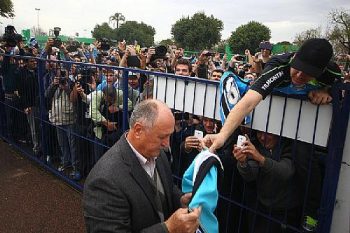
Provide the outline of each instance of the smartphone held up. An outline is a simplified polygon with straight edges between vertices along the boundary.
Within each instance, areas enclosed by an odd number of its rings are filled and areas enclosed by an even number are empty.
[[[244,143],[245,141],[246,143],[247,139],[245,136],[241,135],[239,135],[237,139],[237,141],[236,146],[242,148]]]

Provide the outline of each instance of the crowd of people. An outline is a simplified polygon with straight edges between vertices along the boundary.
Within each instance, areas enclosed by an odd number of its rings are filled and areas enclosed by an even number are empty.
[[[339,56],[332,60],[333,50],[328,41],[323,39],[312,39],[305,42],[298,52],[272,56],[272,45],[266,41],[261,42],[256,55],[247,50],[244,56],[234,54],[229,61],[225,55],[205,49],[197,55],[185,57],[184,50],[173,45],[142,48],[138,44],[127,45],[125,41],[120,41],[114,46],[101,39],[90,45],[58,42],[53,38],[49,38],[45,46],[41,49],[33,37],[26,46],[21,40],[14,47],[4,43],[1,47],[1,104],[5,114],[0,125],[1,135],[11,143],[25,140],[30,141],[33,154],[73,179],[78,181],[87,176],[97,162],[99,169],[105,169],[115,162],[106,157],[113,158],[110,147],[122,152],[127,142],[133,146],[129,152],[142,150],[145,154],[161,130],[170,132],[158,150],[163,150],[173,175],[179,179],[200,151],[207,146],[210,151],[218,154],[224,165],[224,176],[220,191],[222,196],[247,206],[255,211],[244,210],[237,205],[220,200],[216,211],[219,222],[220,232],[263,232],[290,232],[301,227],[310,232],[316,230],[318,210],[320,204],[324,166],[322,162],[327,153],[327,149],[240,126],[244,118],[263,99],[273,91],[308,96],[313,104],[327,104],[331,102],[330,87],[336,82],[346,82],[350,79],[349,68],[350,55]],[[172,109],[174,124],[165,128],[161,127],[143,139],[142,144],[137,141],[139,136],[137,121],[154,120],[149,118],[165,107],[159,102],[152,103],[155,74],[143,74],[142,70],[179,75],[222,82],[224,77],[232,75],[248,85],[247,91],[226,117],[225,124],[217,120],[191,114],[185,114]],[[152,227],[159,220],[149,212],[150,223],[137,210],[145,207],[132,193],[124,194],[124,186],[111,201],[120,196],[127,195],[138,204],[131,207],[124,203],[121,210],[107,210],[103,213],[86,203],[88,232],[97,232],[102,229],[127,229],[131,231],[140,231],[149,227],[149,232],[165,232],[164,227],[173,233],[180,225],[190,232],[198,226],[197,218],[201,210],[195,210],[189,219],[178,220],[186,214],[176,210],[181,204],[175,202],[164,211],[161,225]],[[158,110],[154,113],[148,113],[135,107],[143,103]],[[247,141],[240,147],[236,145],[238,135],[246,135]],[[128,80],[124,83],[126,75],[121,67],[136,68],[141,72],[127,72]],[[128,214],[127,220],[114,222],[110,217],[111,212],[122,219]],[[89,187],[87,200],[99,203]],[[96,184],[94,178],[88,178],[90,187],[105,190]],[[122,126],[124,121],[128,122],[129,133],[125,136]],[[111,173],[106,170],[109,180],[111,175],[124,176],[123,171]],[[124,185],[134,186],[133,182],[125,178]],[[337,59],[347,62],[345,66],[336,64]],[[124,100],[123,90],[128,90],[128,99]],[[277,220],[273,222],[263,215],[267,215]],[[99,177],[99,172],[94,168],[94,176]],[[104,201],[100,207],[105,208],[108,203]],[[169,185],[162,180],[164,188]],[[180,193],[171,194],[179,198]],[[106,188],[106,194],[113,192]]]

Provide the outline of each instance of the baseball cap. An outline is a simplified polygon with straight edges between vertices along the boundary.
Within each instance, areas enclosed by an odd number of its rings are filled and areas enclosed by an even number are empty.
[[[128,74],[129,78],[131,76],[135,76],[133,77],[137,76],[137,74],[131,71],[129,71]]]
[[[38,44],[37,40],[33,37],[31,39],[30,37],[29,43],[30,47],[37,47],[38,45]]]
[[[291,67],[303,72],[313,77],[317,78],[323,73],[333,54],[333,49],[331,45],[328,40],[319,38],[313,38],[305,41],[296,53],[296,54],[291,63]]]
[[[263,49],[270,50],[271,52],[272,48],[272,44],[271,43],[267,41],[264,41],[259,44],[259,49]]]

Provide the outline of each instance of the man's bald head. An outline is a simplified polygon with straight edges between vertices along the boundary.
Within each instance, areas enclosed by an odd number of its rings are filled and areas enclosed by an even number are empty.
[[[145,100],[136,105],[131,115],[129,123],[130,128],[132,128],[136,122],[142,122],[145,126],[149,127],[153,127],[153,126],[158,119],[159,116],[166,118],[168,117],[173,118],[172,112],[166,104],[158,100],[150,99],[149,100]]]

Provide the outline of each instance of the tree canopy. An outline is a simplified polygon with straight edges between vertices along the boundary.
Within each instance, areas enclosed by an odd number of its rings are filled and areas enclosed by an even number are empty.
[[[240,26],[234,31],[232,33],[228,41],[229,44],[232,49],[233,52],[236,53],[244,54],[245,49],[249,49],[251,52],[256,50],[258,48],[261,41],[266,41],[270,40],[271,36],[271,32],[269,28],[261,23],[255,21],[251,21],[246,24]]]
[[[333,27],[331,29],[327,34],[329,34],[327,36],[329,39],[333,44],[336,50],[340,50],[337,52],[344,52],[348,54],[350,54],[350,11],[346,11],[341,9],[339,10],[335,10],[330,13],[330,21]]]
[[[121,21],[125,21],[125,18],[123,14],[122,13],[118,13],[118,12],[113,15],[109,17],[109,23],[112,23],[113,25],[113,27],[119,28],[119,22]]]
[[[153,27],[148,25],[144,23],[143,22],[139,23],[135,21],[126,21],[125,23],[121,25],[118,29],[115,29],[116,33],[116,38],[119,42],[120,41],[125,39],[128,44],[133,44],[136,39],[140,45],[143,46],[151,46],[154,44],[154,40],[155,30]]]
[[[104,38],[121,41],[125,39],[128,44],[133,44],[136,39],[141,46],[152,46],[154,43],[155,28],[144,23],[143,22],[139,23],[135,21],[127,21],[119,27],[114,29],[109,26],[106,22],[101,25],[96,25],[92,33],[93,37],[98,38],[96,39]]]
[[[1,0],[0,3],[0,16],[3,17],[7,18],[16,16],[14,15],[13,4],[11,0]]]
[[[199,12],[190,17],[184,17],[179,20],[173,25],[172,24],[171,33],[174,38],[175,42],[185,49],[190,50],[200,50],[206,48],[208,49],[212,47],[220,41],[221,37],[220,31],[223,29],[223,23],[221,20],[217,19],[212,15],[208,17],[204,12]]]
[[[295,40],[294,38],[294,43],[299,46],[301,46],[305,40],[313,38],[318,38],[322,37],[321,28],[319,27],[315,28],[312,28],[302,32],[296,35]]]
[[[105,38],[110,39],[114,39],[116,38],[114,30],[105,22],[100,25],[97,24],[92,32],[93,37],[97,39]]]

